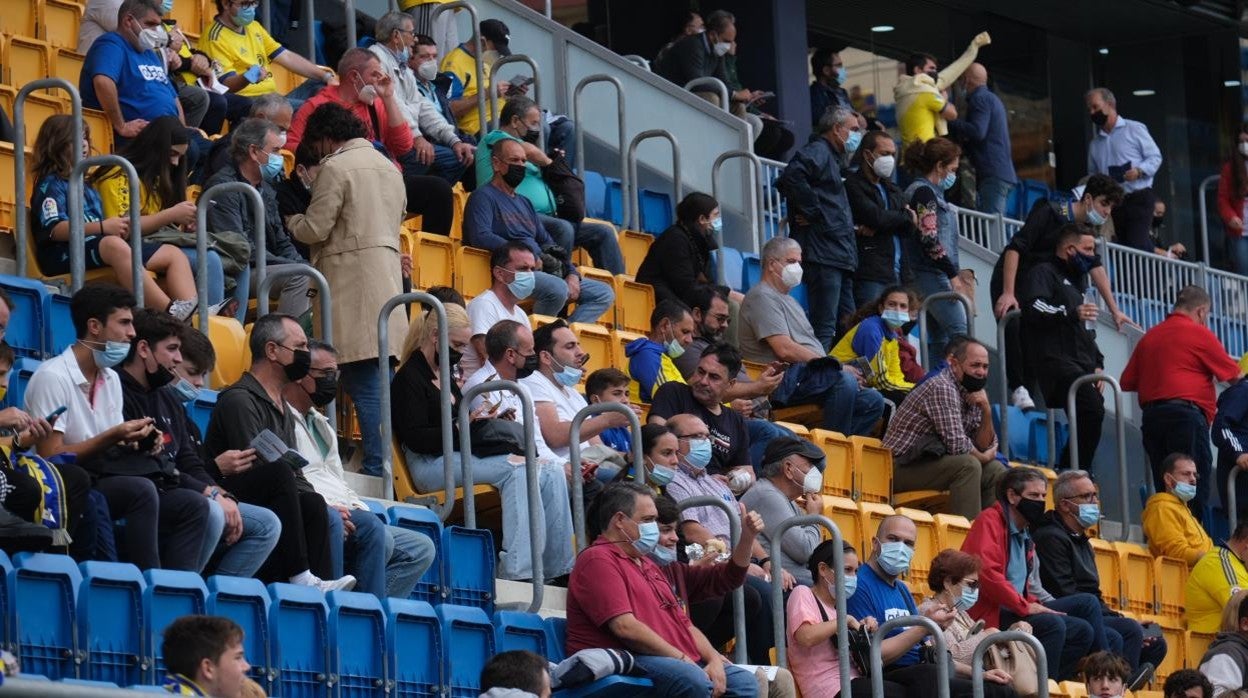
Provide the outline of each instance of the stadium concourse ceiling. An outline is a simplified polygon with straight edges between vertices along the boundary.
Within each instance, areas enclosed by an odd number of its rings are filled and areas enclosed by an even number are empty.
[[[879,53],[902,55],[918,47],[942,46],[955,40],[966,41],[980,28],[974,20],[981,19],[985,29],[1001,23],[1031,26],[1061,37],[1107,45],[1239,28],[1245,0],[807,0],[807,24],[812,38],[827,37],[821,44],[833,47],[837,40],[861,48],[872,41]],[[872,31],[873,28],[893,27],[891,31]],[[1241,28],[1240,36],[1248,36]]]

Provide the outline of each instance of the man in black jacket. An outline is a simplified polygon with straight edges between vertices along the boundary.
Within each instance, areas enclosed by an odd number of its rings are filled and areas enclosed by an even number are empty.
[[[1099,522],[1100,511],[1097,487],[1085,470],[1069,470],[1059,476],[1053,490],[1054,509],[1046,513],[1044,523],[1032,532],[1035,548],[1040,561],[1040,579],[1045,590],[1059,598],[1078,593],[1088,593],[1100,599],[1107,644],[1111,651],[1122,655],[1132,667],[1133,675],[1130,688],[1134,690],[1136,682],[1164,660],[1168,648],[1163,637],[1144,639],[1142,623],[1111,610],[1104,604],[1094,552],[1085,531]]]
[[[897,148],[891,137],[885,131],[869,131],[864,135],[855,158],[859,168],[846,177],[845,184],[857,236],[858,265],[854,277],[854,299],[858,307],[874,303],[887,286],[899,284],[901,264],[899,237],[917,234],[915,213],[906,205],[902,192],[891,180],[896,164]]]
[[[1102,370],[1103,358],[1096,344],[1095,324],[1099,307],[1093,302],[1084,303],[1084,294],[1088,287],[1088,271],[1100,261],[1095,252],[1095,236],[1091,229],[1075,223],[1062,227],[1057,243],[1055,256],[1032,267],[1023,281],[1021,297],[1023,334],[1030,339],[1024,348],[1026,360],[1037,371],[1039,385],[1046,404],[1055,408],[1066,408],[1068,391],[1075,378]],[[1097,385],[1086,383],[1079,387],[1076,396],[1079,466],[1090,471],[1097,444],[1100,439],[1104,411],[1103,401]],[[1071,467],[1068,451],[1063,450],[1062,467]]]
[[[727,83],[727,74],[725,66],[725,58],[736,38],[735,16],[725,11],[715,11],[706,16],[705,31],[687,36],[673,43],[663,60],[654,70],[667,79],[682,87],[693,79],[704,77],[715,77]]]

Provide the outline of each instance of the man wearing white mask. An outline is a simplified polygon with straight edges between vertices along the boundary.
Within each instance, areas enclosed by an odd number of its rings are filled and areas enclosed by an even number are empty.
[[[764,529],[760,536],[765,550],[771,550],[771,531],[777,531],[785,520],[802,515],[819,515],[823,514],[822,489],[825,456],[821,450],[808,441],[795,437],[779,437],[772,440],[765,451],[762,477],[741,497],[741,504],[749,511],[756,511],[763,519]],[[791,588],[793,581],[806,585],[812,584],[812,577],[807,565],[810,555],[822,539],[822,528],[812,525],[792,527],[783,534],[780,565],[785,573],[785,587]],[[763,559],[771,563],[770,568],[775,569],[774,561]]]
[[[823,410],[823,427],[845,434],[870,435],[883,412],[884,401],[879,392],[862,386],[862,376],[853,367],[844,367],[827,353],[799,304],[788,293],[803,280],[802,248],[793,238],[775,237],[764,246],[762,257],[763,279],[747,292],[740,311],[739,341],[745,360],[768,364],[778,361],[788,365],[780,385],[770,394],[773,406],[820,404]]]
[[[900,239],[904,236],[917,234],[915,213],[907,206],[904,196],[893,180],[897,162],[897,146],[887,132],[874,130],[866,132],[854,157],[858,167],[845,177],[845,187],[855,228],[858,264],[854,274],[853,295],[858,307],[876,302],[886,287],[900,283]]]

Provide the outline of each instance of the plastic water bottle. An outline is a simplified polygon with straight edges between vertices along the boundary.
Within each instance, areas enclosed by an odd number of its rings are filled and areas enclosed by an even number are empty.
[[[1096,289],[1089,287],[1083,292],[1083,304],[1095,304],[1097,299]],[[1084,326],[1086,330],[1094,330],[1096,326],[1096,321],[1092,319],[1084,320]]]

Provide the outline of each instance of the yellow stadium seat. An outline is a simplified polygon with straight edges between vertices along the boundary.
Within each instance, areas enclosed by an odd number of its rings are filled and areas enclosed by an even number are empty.
[[[527,313],[530,320],[531,330],[535,331],[542,326],[552,323],[558,320],[558,317],[533,313]]]
[[[1137,614],[1152,614],[1157,612],[1154,603],[1154,566],[1153,559],[1147,548],[1134,543],[1124,542],[1115,542],[1113,546],[1120,556],[1120,562],[1122,593],[1126,609]]]
[[[757,380],[761,374],[766,368],[767,365],[746,360],[743,360],[743,369],[751,380]]]
[[[1049,679],[1049,694],[1050,698],[1070,698],[1067,694],[1063,693],[1062,685],[1052,679]]]
[[[457,182],[452,189],[453,219],[451,231],[451,237],[456,240],[462,242],[463,237],[462,231],[464,212],[469,194],[465,190],[462,183]]]
[[[1171,674],[1184,668],[1187,655],[1185,644],[1186,640],[1185,630],[1182,625],[1167,621],[1159,623],[1168,649],[1165,657],[1156,669],[1155,680],[1159,686]]]
[[[933,517],[936,528],[938,549],[942,550],[951,548],[960,550],[965,539],[970,529],[970,523],[965,517],[958,515],[941,513],[937,513]]]
[[[27,273],[30,278],[38,278],[50,284],[62,286],[66,288],[70,287],[72,278],[70,274],[51,276],[44,274],[39,266],[36,254],[36,246],[33,239],[29,239],[26,247]],[[120,283],[114,270],[108,267],[85,270],[84,283],[105,282],[116,284]],[[155,277],[154,272],[144,271],[148,276]]]
[[[492,277],[490,265],[490,253],[484,249],[462,246],[455,252],[455,261],[454,286],[468,301],[492,286]]]
[[[617,282],[615,277],[609,271],[588,265],[582,265],[578,264],[578,271],[583,278],[590,279],[603,283],[615,290]]]
[[[788,429],[798,436],[809,440],[811,437],[811,430],[807,427],[805,425],[777,420],[772,421],[777,425]]]
[[[39,129],[48,118],[55,115],[69,113],[70,109],[67,103],[58,97],[54,97],[44,92],[33,92],[28,94],[23,104],[23,113],[25,125],[24,139],[27,146],[33,148],[37,138]],[[0,85],[0,105],[6,113],[15,118],[15,105],[17,93],[17,89],[7,85]]]
[[[283,169],[284,173],[288,178],[294,170],[295,162],[295,156],[293,152],[284,148],[280,150],[280,152],[283,158]]]
[[[423,231],[423,215],[408,215],[401,224],[401,229],[414,233]]]
[[[629,363],[625,349],[629,343],[645,336],[641,334],[619,330],[612,330],[613,361],[616,368],[617,368],[626,374],[630,373],[628,367]]]
[[[887,517],[893,515],[895,511],[892,506],[884,503],[866,502],[859,500],[858,504],[860,513],[859,517],[864,545],[868,544],[875,535],[879,524]],[[865,550],[862,555],[863,561],[870,556],[870,550]]]
[[[210,19],[210,15],[204,15],[204,4],[199,0],[175,0],[169,18],[173,19],[184,34],[188,33],[197,36],[202,36],[206,27],[205,19]],[[210,8],[212,3],[207,3]]]
[[[0,14],[0,33],[20,35],[35,37],[37,32],[39,0],[6,0],[3,10]]]
[[[41,32],[39,36],[55,48],[67,48],[72,49],[77,46],[79,26],[82,18],[83,9],[81,5],[67,0],[42,0],[42,18],[40,22]]]
[[[1161,691],[1145,690],[1139,690],[1134,692],[1128,691],[1126,695],[1128,698],[1165,698],[1165,694]]]
[[[361,437],[361,431],[359,425],[358,416],[349,395],[340,387],[335,403],[337,414],[338,436],[345,440],[359,441]]]
[[[6,142],[0,142],[0,228],[12,229],[14,225],[14,210],[16,202],[15,153],[13,144]],[[27,202],[34,185],[33,178],[28,175],[26,181],[26,190],[22,195]],[[25,159],[28,169],[33,163],[33,152],[30,147],[25,147]]]
[[[415,233],[416,248],[413,257],[413,287],[426,289],[436,286],[453,286],[454,277],[453,272],[455,253],[452,240],[446,236],[423,232]]]
[[[216,352],[216,364],[210,375],[211,387],[219,390],[237,381],[250,364],[250,353],[247,347],[247,340],[250,335],[250,324],[245,330],[236,319],[210,315],[207,334]],[[198,314],[192,316],[193,325],[198,326]]]
[[[446,501],[446,491],[421,492],[416,489],[407,466],[403,450],[396,439],[392,446],[392,462],[395,497],[396,501],[427,504],[441,504]],[[473,490],[478,513],[486,509],[499,506],[497,489],[490,485],[475,484]],[[453,495],[456,501],[461,501],[463,497],[463,488],[456,488]]]
[[[859,501],[881,502],[888,503],[892,501],[892,453],[877,439],[852,435],[849,439],[852,445],[854,461],[854,470],[856,477],[855,497],[860,497]]]
[[[285,67],[280,64],[272,61],[269,66],[269,71],[272,75],[277,91],[281,93],[286,94],[298,86],[302,78]]]
[[[583,381],[592,372],[602,368],[615,367],[614,360],[613,343],[610,330],[604,326],[594,323],[573,323],[569,326],[577,336],[583,350],[589,354],[588,360],[582,367],[584,371],[582,377]]]
[[[113,152],[114,133],[107,115],[102,111],[83,107],[83,124],[89,128],[93,153],[105,154]]]
[[[1061,695],[1071,698],[1087,698],[1088,695],[1085,684],[1079,681],[1063,681],[1061,684]]]
[[[822,493],[826,495],[856,498],[853,464],[853,445],[842,433],[815,428],[811,433],[811,442],[822,450],[825,456]]]
[[[914,521],[917,531],[916,541],[913,558],[907,578],[908,584],[912,590],[921,589],[927,592],[927,582],[932,560],[942,549],[939,545],[939,538],[933,515],[926,511],[917,509],[898,507],[896,511]]]
[[[1154,559],[1154,582],[1157,605],[1159,615],[1177,621],[1181,621],[1185,610],[1184,603],[1186,582],[1189,570],[1185,561],[1178,559],[1161,556]]]
[[[626,273],[634,277],[654,240],[654,236],[648,233],[629,230],[623,230],[618,233],[617,238],[620,249],[624,259]]]
[[[3,53],[0,58],[7,71],[7,83],[20,86],[32,81],[45,78],[51,73],[52,50],[47,42],[32,37],[22,36],[10,36],[3,44]]]
[[[1184,654],[1186,666],[1189,668],[1198,669],[1201,663],[1202,658],[1215,637],[1215,633],[1202,633],[1188,630],[1184,634]]]
[[[202,185],[187,185],[185,192],[186,201],[187,200],[193,203],[197,202],[199,197],[202,192]]]
[[[630,275],[617,275],[616,279],[615,324],[617,329],[623,329],[631,332],[646,333],[650,328],[650,317],[655,305],[654,288],[648,284],[639,283]]]
[[[822,498],[823,506],[823,515],[831,519],[840,531],[844,542],[853,546],[860,552],[860,560],[864,562],[867,556],[863,551],[864,542],[866,538],[862,529],[862,522],[858,506],[852,499],[845,497],[830,496],[825,494]],[[822,533],[823,540],[829,540],[832,536],[825,529]]]
[[[1088,540],[1094,551],[1102,595],[1104,602],[1115,610],[1125,610],[1122,601],[1121,570],[1121,558],[1117,550],[1108,541],[1093,538]]]
[[[65,79],[75,86],[79,85],[79,79],[85,60],[85,56],[74,51],[70,48],[56,48],[51,71],[53,76]]]

